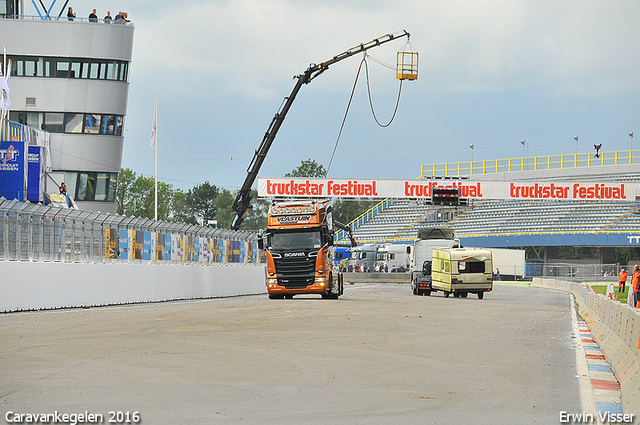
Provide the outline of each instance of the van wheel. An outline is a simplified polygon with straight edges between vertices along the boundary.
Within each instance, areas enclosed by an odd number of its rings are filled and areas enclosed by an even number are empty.
[[[429,296],[431,295],[431,290],[427,290],[423,292],[424,295]]]
[[[484,294],[483,292],[479,292],[477,295],[479,300],[483,299]]]

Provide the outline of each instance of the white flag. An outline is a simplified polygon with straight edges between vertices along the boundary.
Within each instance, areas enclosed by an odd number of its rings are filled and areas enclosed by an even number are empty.
[[[1,69],[0,70],[0,110],[5,111],[7,110],[4,99],[5,97],[4,95],[7,84]],[[2,64],[0,62],[0,68],[2,68]]]
[[[157,96],[156,98],[154,108],[153,122],[152,126],[152,130],[150,144],[153,150],[154,148],[155,150],[157,143]]]
[[[11,102],[9,97],[10,91],[9,85],[11,68],[11,59],[9,59],[8,64],[8,71],[6,77],[2,83],[2,109],[6,111],[11,105]]]

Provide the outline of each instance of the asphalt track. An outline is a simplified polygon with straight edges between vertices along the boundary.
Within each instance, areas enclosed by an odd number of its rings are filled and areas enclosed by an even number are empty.
[[[570,296],[555,291],[517,286],[498,286],[483,299],[412,295],[408,284],[360,284],[345,286],[345,294],[338,300],[322,300],[319,296],[295,298],[291,300],[269,300],[266,295],[98,308],[0,314],[0,412],[5,423],[8,413],[84,413],[104,415],[102,423],[109,423],[110,412],[128,413],[138,412],[142,424],[512,424],[558,424],[560,412],[582,413],[576,366]]]

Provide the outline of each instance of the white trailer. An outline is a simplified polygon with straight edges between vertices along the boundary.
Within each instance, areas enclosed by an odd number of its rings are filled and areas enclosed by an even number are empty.
[[[411,258],[410,256],[411,250],[411,245],[403,244],[386,244],[378,247],[377,259],[376,263],[381,263],[384,270],[388,270],[388,272],[404,272],[409,271]]]
[[[516,249],[505,249],[491,248],[493,263],[493,272],[496,280],[519,280],[523,278],[525,274],[525,251]]]

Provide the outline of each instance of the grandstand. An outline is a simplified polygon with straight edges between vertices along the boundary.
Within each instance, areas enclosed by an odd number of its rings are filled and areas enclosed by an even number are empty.
[[[420,228],[446,226],[453,228],[460,239],[468,245],[495,247],[550,246],[628,246],[636,241],[631,235],[640,234],[640,200],[614,201],[524,200],[482,200],[454,206],[432,205],[431,201],[398,199],[385,201],[350,224],[358,242],[397,242],[414,240]],[[470,181],[555,181],[626,182],[640,182],[640,152],[636,151],[601,152],[601,159],[597,161],[589,159],[589,154],[562,155],[557,162],[551,157],[521,158],[469,163],[423,165],[421,179],[464,179]]]

